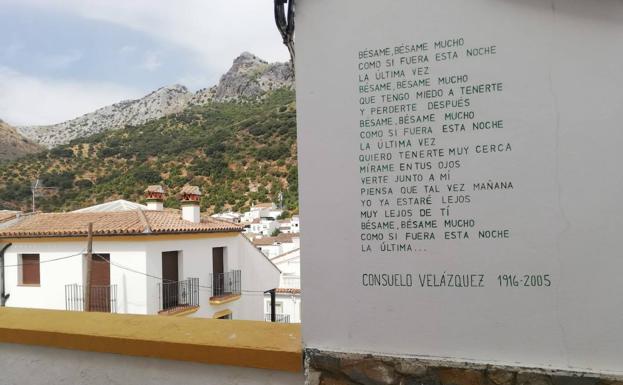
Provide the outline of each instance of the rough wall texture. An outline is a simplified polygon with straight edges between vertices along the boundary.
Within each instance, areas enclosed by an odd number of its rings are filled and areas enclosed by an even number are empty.
[[[595,374],[560,372],[521,368],[445,362],[407,358],[326,352],[309,349],[305,351],[306,385],[623,385],[623,379],[600,376]]]

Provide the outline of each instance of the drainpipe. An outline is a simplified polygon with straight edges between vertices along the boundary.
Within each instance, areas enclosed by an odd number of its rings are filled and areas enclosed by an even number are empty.
[[[10,295],[5,293],[5,252],[13,243],[9,243],[4,245],[0,251],[0,279],[1,283],[0,288],[0,307],[5,307],[6,302]]]
[[[270,322],[276,322],[276,289],[270,289],[272,290],[265,291],[264,294],[270,294],[271,302],[271,313],[270,311],[271,318]]]

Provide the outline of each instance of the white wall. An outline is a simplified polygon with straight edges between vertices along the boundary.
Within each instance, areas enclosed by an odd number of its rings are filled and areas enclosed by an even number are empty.
[[[296,53],[301,213],[305,226],[302,267],[305,308],[303,331],[305,345],[310,348],[432,357],[619,374],[623,374],[623,261],[620,242],[623,219],[621,167],[623,163],[621,117],[623,74],[623,4],[620,0],[584,1],[492,0],[315,0],[297,2]],[[376,233],[362,230],[368,199],[379,220],[397,224],[395,244],[410,245],[412,250],[384,248],[380,241],[362,242],[361,236]],[[422,231],[402,227],[396,212],[401,198],[420,197],[405,220],[432,219],[440,223],[435,240],[407,240],[406,235]],[[443,219],[476,219],[469,239],[445,239]],[[364,274],[398,274],[404,285],[367,285]],[[405,71],[404,80],[430,80],[430,85],[395,91],[402,79],[387,79],[387,71]],[[479,190],[474,183],[511,181],[515,188]],[[510,143],[512,151],[479,153],[478,146]],[[509,230],[508,238],[479,238],[479,230]],[[450,277],[473,275],[478,282],[460,286],[448,284]],[[411,174],[423,174],[424,183],[395,180],[410,173],[404,165],[413,167]],[[473,123],[503,120],[503,126],[474,131]],[[470,57],[465,50],[495,46],[495,53]],[[412,97],[408,103],[398,100],[383,103],[382,96],[404,93]],[[407,53],[403,44],[428,44],[427,52]],[[461,47],[435,47],[434,42],[463,38]],[[467,75],[466,84],[446,84],[438,78]],[[391,117],[394,121],[367,128],[364,119]],[[388,81],[393,90],[365,92],[366,86],[383,84]],[[446,118],[445,112],[473,112],[475,118]],[[417,96],[420,90],[430,91],[442,88],[444,97]],[[380,58],[365,58],[366,54],[387,47],[390,53]],[[425,185],[437,185],[439,192],[430,192],[432,203],[425,203]],[[372,170],[366,166],[392,164],[396,171]],[[464,123],[467,131],[451,131],[443,125]],[[431,133],[408,131],[402,129],[432,126]],[[378,116],[370,107],[370,96],[376,96],[376,112],[387,106]],[[417,112],[391,113],[408,107],[415,102]],[[469,146],[469,151],[453,154],[448,149]],[[447,175],[449,182],[438,182],[451,164],[455,166]],[[455,183],[465,192],[450,192],[447,185]],[[379,71],[364,65],[379,60]],[[392,187],[392,192],[365,188]],[[429,61],[413,64],[423,54]],[[432,149],[447,151],[443,156],[432,153]],[[421,121],[434,113],[435,122]],[[379,132],[383,139],[364,137]],[[382,231],[388,242],[393,231]],[[463,193],[472,199],[458,203]],[[468,108],[457,99],[470,99]],[[498,280],[505,275],[517,281]]]
[[[275,288],[279,285],[279,271],[266,257],[241,235],[231,236],[156,241],[152,240],[140,242],[140,238],[130,241],[103,241],[96,238],[93,244],[93,253],[110,254],[111,262],[111,285],[117,285],[117,312],[135,314],[157,314],[160,307],[158,285],[162,276],[162,251],[180,251],[179,279],[200,278],[200,308],[193,316],[212,318],[215,313],[227,309],[232,310],[234,319],[263,320],[263,291]],[[12,294],[6,306],[65,310],[65,284],[83,284],[83,262],[80,256],[58,261],[40,264],[41,283],[39,287],[18,286],[18,269],[10,266],[18,264],[18,255],[28,253],[40,254],[41,262],[82,252],[86,242],[34,242],[30,243],[16,243],[5,252],[6,276],[6,292]],[[221,305],[210,305],[209,300],[211,294],[212,248],[225,247],[225,271],[242,270],[242,299]]]
[[[65,310],[65,285],[72,284],[82,285],[84,281],[84,260],[81,255],[46,263],[45,261],[83,253],[86,247],[86,242],[47,242],[15,243],[5,252],[5,266],[6,292],[11,295],[6,306]],[[117,285],[117,309],[119,313],[148,314],[145,304],[146,290],[145,277],[119,268],[111,264],[111,285]],[[143,244],[136,242],[123,243],[119,242],[103,242],[96,238],[93,243],[93,253],[110,254],[111,263],[120,265],[141,271],[145,271],[145,252]],[[19,264],[19,254],[40,254],[40,287],[21,286],[18,283],[19,268],[10,266]]]
[[[210,365],[178,361],[89,352],[21,345],[0,344],[0,385],[30,385],[51,384],[96,385],[122,384],[129,385],[167,385],[174,384],[197,385],[219,385],[228,384],[251,385],[300,385],[304,383],[303,373],[294,373],[228,366]]]
[[[67,259],[46,263],[45,261],[81,253],[86,248],[86,239],[84,243],[31,243],[27,244],[17,243],[12,245],[5,253],[5,292],[10,295],[6,305],[12,307],[18,307],[65,310],[65,285],[77,283],[82,285],[83,277],[83,258],[81,254]],[[19,286],[19,280],[20,268],[14,266],[20,264],[19,254],[40,254],[40,286]]]
[[[209,237],[197,239],[152,241],[148,245],[148,274],[157,277],[162,277],[161,252],[184,250],[180,255],[180,279],[199,278],[200,290],[200,309],[191,316],[212,318],[215,313],[228,309],[232,311],[234,319],[257,320],[263,320],[263,314],[260,310],[262,303],[261,298],[251,291],[273,289],[278,283],[279,271],[263,256],[259,250],[250,250],[248,241],[241,235],[225,237]],[[241,284],[243,292],[242,298],[236,301],[221,305],[210,305],[211,287],[210,275],[212,271],[212,248],[225,247],[225,271],[241,270],[242,277]],[[151,300],[150,314],[155,314],[158,309],[157,279],[148,279],[148,284]]]
[[[281,310],[277,309],[277,314],[285,314],[290,316],[290,323],[301,323],[301,295],[281,294],[276,294],[276,298],[275,300],[276,304],[281,303]],[[266,315],[270,315],[271,305],[270,295],[265,295],[265,304],[264,306]]]

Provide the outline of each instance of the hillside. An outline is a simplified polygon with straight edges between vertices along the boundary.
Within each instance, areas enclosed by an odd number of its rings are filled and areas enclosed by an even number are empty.
[[[253,102],[225,101],[208,101],[204,104],[190,107],[180,112],[142,124],[104,132],[77,139],[68,144],[11,162],[0,163],[0,207],[28,210],[30,198],[30,182],[39,176],[45,186],[58,187],[58,193],[38,198],[38,209],[48,211],[70,210],[119,198],[142,202],[143,190],[150,184],[164,184],[169,190],[166,206],[176,207],[178,203],[175,194],[187,183],[201,186],[204,192],[201,208],[219,211],[225,208],[242,209],[254,202],[274,199],[280,190],[284,192],[286,205],[291,209],[298,207],[296,152],[296,111],[293,91],[280,88]]]
[[[15,128],[0,120],[0,161],[15,159],[21,156],[44,150],[42,147],[30,141],[18,133]]]
[[[21,134],[28,138],[49,148],[68,143],[72,140],[107,131],[122,128],[128,125],[140,125],[171,114],[180,112],[192,106],[204,105],[208,103],[241,100],[254,100],[269,92],[280,88],[292,86],[293,77],[291,67],[285,63],[269,63],[246,51],[235,59],[230,70],[221,77],[219,84],[200,90],[195,93],[189,91],[184,85],[174,85],[160,88],[139,99],[119,102],[68,121],[46,126],[33,126],[17,127]]]

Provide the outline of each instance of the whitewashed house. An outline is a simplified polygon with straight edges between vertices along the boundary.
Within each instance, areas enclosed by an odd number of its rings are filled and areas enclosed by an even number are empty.
[[[233,212],[229,211],[231,212],[217,213],[212,215],[211,217],[218,220],[222,220],[234,223],[240,223],[241,221],[242,214],[237,212]]]
[[[249,223],[261,218],[271,218],[275,221],[283,212],[283,210],[278,208],[274,203],[260,203],[251,207],[250,211],[243,213],[241,220],[243,222]]]
[[[276,291],[275,305],[276,321],[287,323],[301,323],[301,293],[300,270],[300,247],[272,258],[271,260],[281,271],[280,283]],[[266,318],[267,322],[271,320],[271,300],[270,295],[265,296]]]
[[[273,237],[256,237],[252,240],[253,244],[269,258],[274,258],[278,256],[289,252],[296,249],[300,248],[300,237],[296,234],[289,234],[283,233]]]
[[[11,224],[0,229],[0,249],[3,255],[5,276],[4,294],[9,295],[5,306],[53,309],[83,310],[86,302],[91,310],[139,314],[186,315],[201,317],[265,320],[263,293],[278,286],[280,272],[275,265],[241,234],[242,227],[235,224],[201,217],[199,206],[200,190],[189,186],[182,191],[182,211],[163,210],[164,191],[152,186],[147,190],[148,210],[76,212],[68,213],[39,213],[15,219]],[[88,223],[93,223],[93,255],[90,263],[91,271],[90,290],[86,290],[88,263],[86,256]]]
[[[245,225],[245,232],[248,233],[265,236],[269,236],[273,234],[275,230],[279,229],[279,222],[275,220],[267,218],[260,218],[262,219],[257,219],[250,223]]]
[[[290,225],[291,233],[296,234],[300,233],[300,217],[297,215],[296,215],[292,217],[290,221]]]

